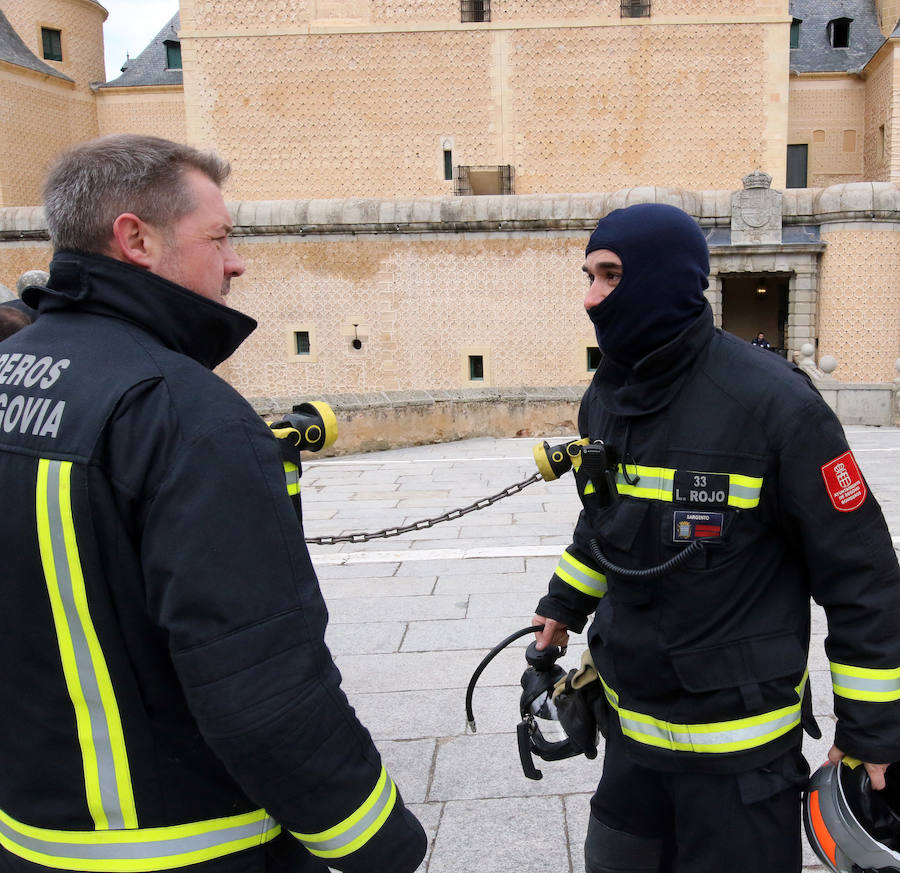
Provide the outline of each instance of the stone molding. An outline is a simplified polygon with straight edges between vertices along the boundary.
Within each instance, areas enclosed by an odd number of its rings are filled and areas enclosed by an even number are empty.
[[[610,193],[535,194],[496,196],[398,198],[393,199],[359,198],[276,201],[240,201],[229,203],[237,237],[284,235],[296,237],[353,234],[492,233],[566,231],[591,231],[599,218],[613,210],[638,203],[658,202],[674,205],[694,216],[704,228],[732,228],[732,190],[695,191],[647,186],[624,189]],[[814,225],[849,221],[872,222],[900,222],[900,186],[889,182],[864,182],[835,185],[822,189],[786,189],[782,193],[783,225]],[[36,206],[0,208],[0,240],[48,240],[47,230],[42,207]]]

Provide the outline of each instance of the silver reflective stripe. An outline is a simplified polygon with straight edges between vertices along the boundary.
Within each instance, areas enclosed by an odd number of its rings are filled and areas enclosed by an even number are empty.
[[[371,827],[382,813],[391,799],[394,788],[392,780],[388,777],[385,782],[381,792],[374,804],[359,821],[338,836],[316,842],[309,840],[303,841],[307,848],[316,853],[334,853],[340,851],[361,837],[367,829]]]
[[[124,871],[153,871],[188,865],[238,851],[270,841],[280,833],[281,827],[261,810],[254,813],[192,824],[141,830],[74,832],[41,829],[21,824],[4,813],[0,813],[0,843],[13,854],[56,869],[105,871],[116,873]]]
[[[639,480],[635,486],[628,483],[620,466],[616,476],[617,490],[633,488],[639,491],[657,491],[661,496],[657,499],[671,499],[673,488],[673,481],[671,477],[656,476],[638,472]],[[629,466],[628,470],[631,478],[635,479],[635,472]]]
[[[292,463],[286,462],[284,466],[287,490],[289,495],[297,495],[300,491],[300,476],[298,467]]]
[[[623,734],[640,743],[673,751],[701,754],[728,754],[762,746],[800,725],[801,704],[809,673],[805,673],[794,690],[797,695],[797,702],[770,712],[733,720],[689,725],[670,722],[620,707],[617,693],[601,678],[606,698],[617,714]]]
[[[81,745],[89,804],[96,820],[98,813],[106,819],[95,821],[99,829],[121,829],[137,825],[123,747],[120,757],[123,773],[117,774],[111,729],[119,733],[117,740],[121,743],[121,725],[104,658],[97,642],[87,605],[70,504],[70,484],[71,462],[43,461],[47,477],[45,495],[38,495],[38,510],[46,509],[46,530],[52,563],[48,566],[47,555],[43,554],[45,574],[52,599],[58,596],[63,616],[54,615],[66,679],[78,723],[78,740]],[[90,802],[90,786],[96,786],[100,811]],[[117,775],[122,775],[126,797],[121,796]],[[101,681],[108,689],[104,696]]]
[[[836,695],[852,699],[874,702],[888,702],[900,699],[900,669],[859,668],[831,662],[830,666],[833,688]]]
[[[605,577],[601,574],[591,575],[590,571],[568,553],[564,552],[555,571],[556,575],[568,584],[580,591],[596,597],[603,597],[607,591],[607,583]]]
[[[676,750],[700,752],[731,752],[760,745],[757,741],[761,739],[766,741],[779,735],[799,724],[800,718],[799,712],[789,711],[771,720],[730,730],[725,729],[709,730],[717,725],[699,726],[708,728],[704,730],[693,730],[691,725],[664,724],[659,722],[647,723],[630,719],[620,711],[619,718],[624,731],[630,736],[637,735],[650,745],[658,745]]]
[[[397,798],[396,787],[383,766],[378,781],[370,794],[355,812],[333,827],[315,834],[304,834],[291,832],[312,854],[324,858],[336,858],[346,856],[356,851],[368,842],[380,829],[391,813]]]
[[[756,500],[760,497],[761,489],[760,485],[753,486],[736,483],[730,476],[729,493],[729,497],[736,497],[748,501]]]

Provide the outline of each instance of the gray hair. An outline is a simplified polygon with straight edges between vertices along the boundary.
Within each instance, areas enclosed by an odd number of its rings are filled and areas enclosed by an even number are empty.
[[[107,253],[113,238],[113,223],[122,213],[133,213],[150,225],[165,230],[195,207],[185,179],[185,170],[198,169],[221,188],[230,171],[229,164],[212,151],[203,152],[189,146],[150,136],[122,134],[108,136],[83,143],[65,152],[50,169],[44,190],[44,207],[51,240],[55,250],[72,250],[95,253]]]

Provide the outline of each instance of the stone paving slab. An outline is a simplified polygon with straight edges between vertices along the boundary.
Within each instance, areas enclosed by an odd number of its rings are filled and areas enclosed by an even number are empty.
[[[577,519],[579,504],[570,476],[554,482],[537,482],[487,508],[447,522],[387,539],[309,547],[331,615],[326,639],[344,678],[343,689],[371,732],[403,796],[424,824],[430,849],[418,873],[584,873],[583,850],[590,796],[600,772],[601,758],[536,763],[545,775],[539,783],[526,780],[519,765],[515,734],[524,650],[531,637],[519,638],[487,666],[472,697],[478,731],[472,735],[465,723],[465,689],[472,673],[489,650],[512,631],[527,626]],[[376,530],[436,516],[490,495],[533,474],[532,446],[541,439],[483,439],[305,461],[302,481],[306,536]],[[896,546],[900,550],[900,429],[851,427],[846,432],[870,487],[881,504]],[[834,730],[828,663],[823,648],[827,627],[823,610],[813,607],[810,668],[813,708],[823,733],[821,740],[804,737],[804,753],[814,768],[825,759]],[[577,665],[584,642],[574,635],[563,668]],[[824,872],[804,840],[804,873]]]

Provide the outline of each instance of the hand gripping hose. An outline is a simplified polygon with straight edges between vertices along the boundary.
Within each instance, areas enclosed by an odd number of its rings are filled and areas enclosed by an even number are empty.
[[[545,625],[539,624],[523,628],[510,635],[494,647],[482,660],[474,672],[469,682],[467,689],[465,703],[467,726],[474,734],[476,731],[476,724],[473,711],[472,700],[474,689],[479,677],[487,666],[504,648],[517,639],[528,634],[542,630]]]

